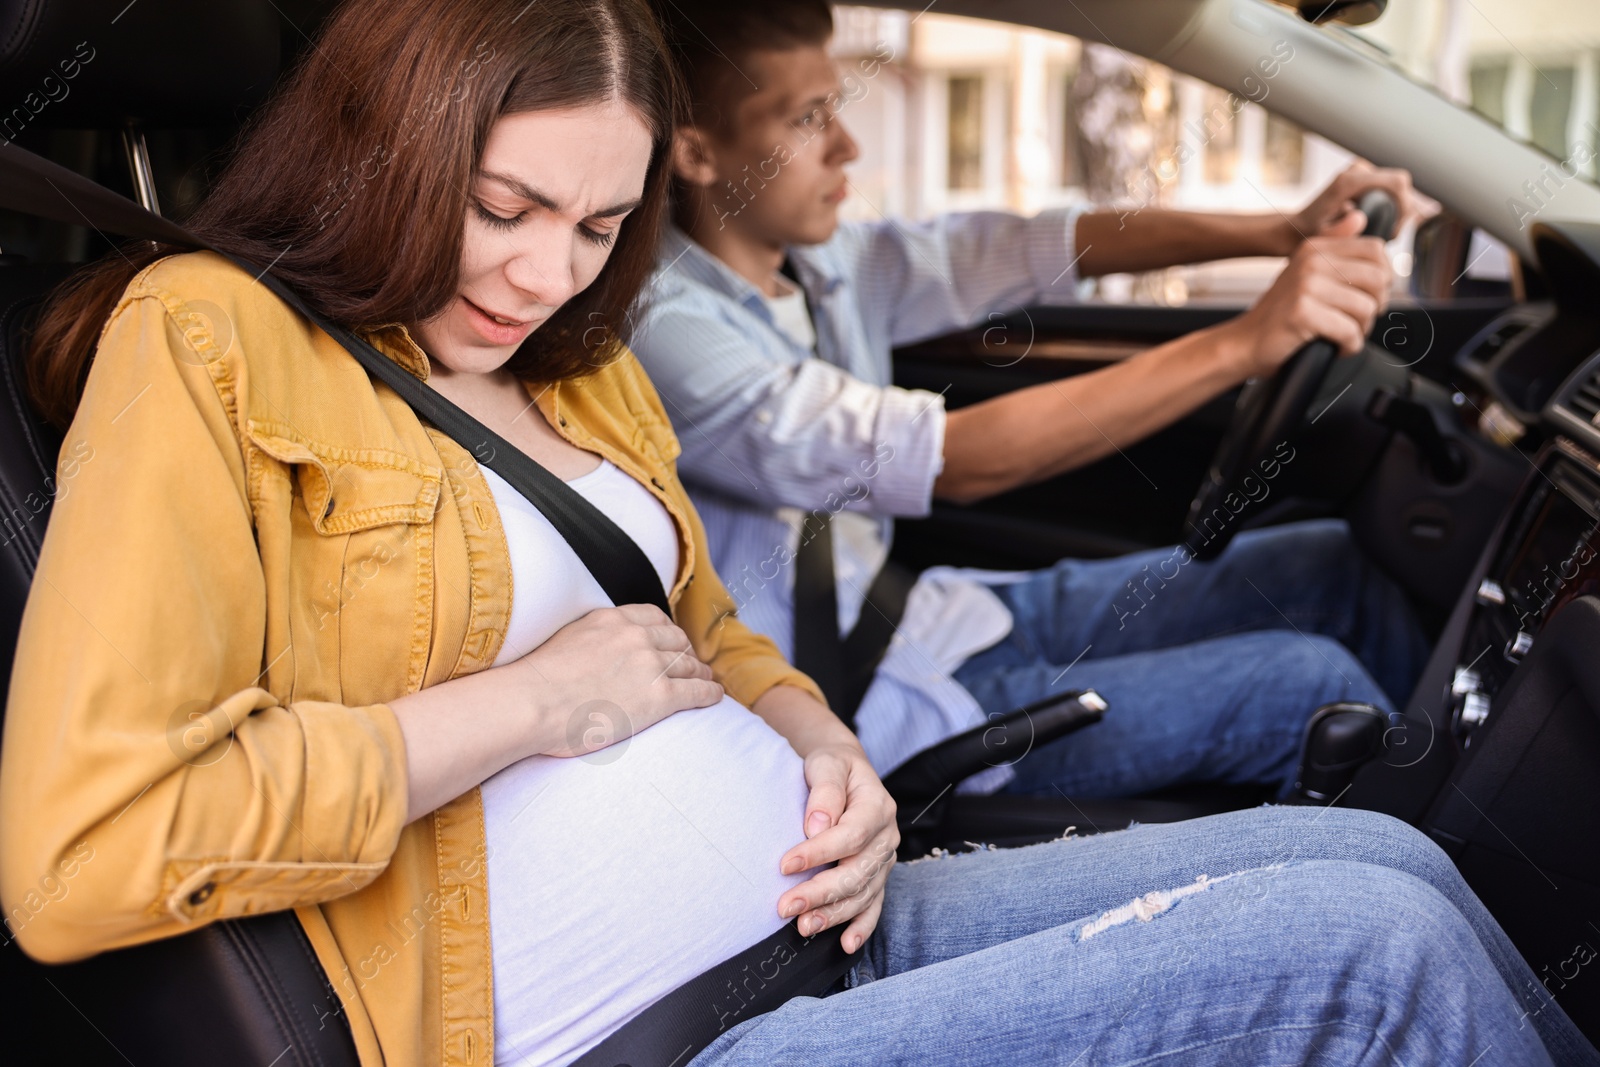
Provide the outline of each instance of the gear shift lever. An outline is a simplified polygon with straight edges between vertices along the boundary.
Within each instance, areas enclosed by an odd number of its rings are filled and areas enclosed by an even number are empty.
[[[1307,725],[1302,746],[1302,756],[1295,784],[1296,795],[1303,802],[1332,803],[1349,787],[1358,769],[1380,753],[1387,722],[1385,714],[1371,704],[1339,702],[1322,706],[1316,710]]]

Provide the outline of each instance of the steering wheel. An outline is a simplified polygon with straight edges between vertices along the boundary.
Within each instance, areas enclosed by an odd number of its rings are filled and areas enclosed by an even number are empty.
[[[1252,499],[1243,482],[1276,446],[1286,441],[1306,414],[1338,352],[1335,343],[1319,337],[1299,348],[1271,378],[1251,379],[1239,395],[1232,420],[1191,503],[1186,523],[1189,533],[1184,547],[1195,559],[1208,560],[1220,555],[1238,529],[1238,521]],[[1362,235],[1390,238],[1398,215],[1395,203],[1386,192],[1372,189],[1357,202],[1368,220]]]

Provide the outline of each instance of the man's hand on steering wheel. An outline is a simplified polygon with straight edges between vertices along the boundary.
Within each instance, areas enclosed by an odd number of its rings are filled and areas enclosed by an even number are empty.
[[[1306,240],[1294,252],[1284,272],[1248,312],[1223,326],[1235,343],[1224,346],[1241,377],[1253,378],[1239,394],[1233,419],[1201,481],[1186,518],[1186,546],[1195,559],[1215,559],[1228,545],[1252,499],[1247,490],[1253,469],[1277,443],[1282,444],[1296,431],[1336,357],[1360,351],[1376,316],[1385,307],[1392,273],[1383,245],[1394,232],[1395,206],[1385,190],[1374,188],[1363,195],[1360,208],[1331,223],[1332,234]]]
[[[1297,242],[1304,238],[1335,235],[1335,227],[1345,221],[1357,201],[1370,190],[1381,189],[1388,193],[1396,208],[1395,232],[1422,215],[1421,206],[1413,188],[1410,173],[1402,169],[1376,168],[1363,160],[1357,160],[1338,175],[1304,209],[1289,217],[1288,221],[1294,232],[1290,242]],[[1357,225],[1354,232],[1359,233],[1362,225]]]
[[[1283,272],[1248,311],[1224,326],[1236,337],[1240,379],[1270,375],[1307,342],[1320,336],[1336,343],[1343,355],[1359,352],[1378,315],[1386,307],[1393,274],[1382,239],[1358,236],[1367,221],[1360,211],[1348,211],[1336,221],[1329,223],[1323,235],[1307,239],[1296,248]]]

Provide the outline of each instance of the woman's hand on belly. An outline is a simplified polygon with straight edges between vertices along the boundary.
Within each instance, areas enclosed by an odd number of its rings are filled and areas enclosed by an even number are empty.
[[[533,753],[562,757],[581,756],[628,738],[678,711],[711,706],[725,695],[709,667],[697,658],[686,634],[657,608],[646,604],[598,609],[563,627],[536,649],[502,669],[523,671],[525,683],[536,703],[535,719],[541,736]]]
[[[780,861],[780,872],[788,874],[838,862],[779,897],[779,914],[785,917],[799,916],[799,931],[807,936],[848,921],[841,943],[847,952],[854,952],[874,930],[881,912],[884,887],[900,843],[895,804],[857,743],[836,743],[810,749],[804,760],[805,778],[811,790],[804,829],[808,839],[787,852]]]
[[[693,651],[686,634],[655,606],[631,605],[595,610],[557,631],[539,647],[512,662],[435,685],[389,702],[406,743],[410,822],[459,796],[511,764],[531,755],[578,756],[623,740],[680,710],[707,707],[723,699],[723,689]]]

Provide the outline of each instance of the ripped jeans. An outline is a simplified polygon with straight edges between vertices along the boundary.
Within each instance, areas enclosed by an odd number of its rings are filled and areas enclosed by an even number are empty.
[[[695,1067],[1045,1065],[1408,1065],[1581,1065],[1600,1060],[1441,852],[1419,832],[1387,816],[1357,810],[1271,807],[1019,848],[928,858],[892,870],[880,922],[841,992],[799,999],[731,1028],[692,1061]]]
[[[1342,520],[1315,520],[1241,533],[1217,560],[1197,563],[1172,547],[1096,561],[1066,560],[995,590],[1013,612],[1014,628],[1004,640],[972,657],[953,674],[988,713],[1004,713],[1063,690],[1095,688],[1111,705],[1103,722],[1027,754],[1005,792],[1114,798],[1197,781],[1273,784],[1285,793],[1293,783],[1304,726],[1317,706],[1343,700],[1371,703],[1387,713],[1403,708],[1430,650],[1403,592],[1360,552]]]

